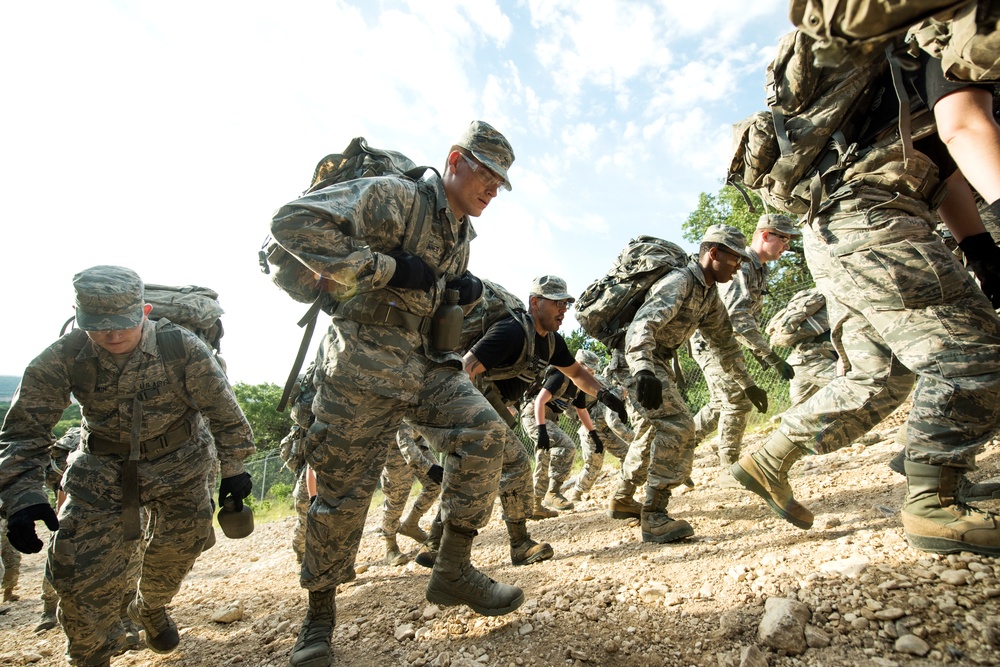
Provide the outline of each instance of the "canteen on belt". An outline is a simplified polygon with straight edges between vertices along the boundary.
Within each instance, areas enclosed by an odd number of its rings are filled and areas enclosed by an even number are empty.
[[[227,499],[224,505],[218,512],[218,520],[224,534],[231,539],[237,539],[246,537],[252,533],[254,529],[254,523],[253,512],[249,505],[244,503],[242,509],[238,511],[234,510],[235,502],[231,499]]]

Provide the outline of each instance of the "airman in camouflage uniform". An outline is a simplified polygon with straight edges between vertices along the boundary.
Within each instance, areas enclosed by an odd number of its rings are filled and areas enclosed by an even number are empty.
[[[749,259],[744,234],[727,225],[712,225],[705,233],[698,258],[686,266],[668,273],[651,287],[627,330],[623,350],[616,350],[610,367],[625,389],[630,420],[636,434],[621,470],[621,481],[610,508],[619,507],[626,494],[629,501],[639,480],[638,473],[648,459],[647,496],[640,513],[642,541],[662,543],[676,541],[694,534],[688,521],[672,519],[666,511],[671,490],[690,476],[695,446],[693,419],[675,385],[670,366],[676,350],[687,342],[696,329],[700,329],[721,362],[723,370],[741,386],[759,411],[766,411],[767,396],[749,377],[726,310],[719,296],[717,284],[732,281],[742,262]]]
[[[165,609],[201,551],[211,526],[211,506],[206,479],[213,467],[212,434],[222,465],[222,495],[242,498],[250,492],[250,478],[242,470],[242,459],[254,450],[251,430],[222,371],[203,342],[188,331],[164,321],[155,325],[147,319],[150,307],[143,302],[143,283],[133,271],[121,267],[97,266],[75,275],[77,329],[60,338],[28,365],[0,434],[0,497],[9,516],[8,537],[18,550],[33,554],[44,546],[35,533],[35,521],[44,521],[54,534],[45,572],[60,598],[58,618],[67,636],[67,658],[72,665],[106,665],[124,643],[119,607],[128,586],[127,571],[138,540],[143,539],[140,506],[149,512],[141,579],[128,614],[145,628],[149,647],[166,653],[178,646],[179,632]],[[83,417],[82,447],[71,455],[61,483],[67,498],[56,518],[43,489],[44,473],[52,440],[51,430],[69,404],[71,392],[80,403]],[[211,435],[205,430],[203,416],[210,422]]]
[[[572,510],[575,504],[562,494],[561,487],[570,474],[575,456],[575,446],[572,440],[560,427],[559,420],[571,405],[584,405],[583,400],[577,398],[578,393],[586,397],[565,375],[555,368],[550,368],[533,399],[524,404],[520,412],[521,425],[532,440],[538,442],[540,434],[539,422],[545,425],[545,436],[548,446],[536,448],[533,481],[535,499],[544,502],[557,510]],[[593,431],[593,425],[584,407],[578,407],[576,411],[582,411],[589,426],[588,432]]]
[[[475,120],[448,153],[442,176],[430,170],[418,180],[393,176],[361,178],[324,187],[278,209],[270,230],[276,242],[314,271],[340,301],[321,347],[324,359],[316,367],[317,396],[313,404],[314,422],[305,441],[305,458],[316,474],[317,496],[309,509],[300,584],[309,591],[309,609],[289,661],[293,667],[331,665],[336,585],[350,580],[369,505],[388,451],[404,418],[412,422],[435,449],[446,452],[442,499],[443,537],[425,596],[432,602],[448,605],[467,604],[480,614],[501,615],[517,609],[525,598],[519,588],[492,581],[473,567],[470,560],[473,537],[487,523],[499,482],[505,427],[493,408],[462,371],[461,358],[452,350],[434,348],[431,325],[449,282],[460,280],[467,270],[471,240],[476,236],[470,218],[479,216],[501,188],[510,189],[507,171],[515,157],[508,141],[490,125]]]
[[[423,440],[408,423],[404,422],[398,430],[394,447],[390,447],[381,475],[380,483],[384,495],[383,516],[381,531],[386,543],[386,565],[402,566],[408,562],[407,556],[400,551],[397,542],[397,533],[407,536],[419,543],[425,542],[429,536],[419,527],[419,520],[432,506],[440,493],[444,471],[429,451]],[[422,486],[405,520],[400,521],[415,477]]]
[[[719,290],[738,341],[783,378],[792,379],[794,372],[790,365],[775,352],[760,331],[759,321],[768,284],[768,262],[777,260],[788,247],[791,239],[801,235],[791,218],[778,214],[765,214],[760,217],[748,250],[749,260],[744,262],[737,277]],[[692,355],[701,368],[711,394],[710,400],[695,416],[696,442],[700,442],[718,425],[719,442],[718,449],[719,460],[724,472],[723,483],[735,483],[726,470],[737,460],[752,405],[738,385],[732,384],[700,332],[696,332],[691,340]]]
[[[501,499],[511,544],[511,560],[516,565],[528,564],[551,558],[554,553],[549,545],[532,541],[526,529],[526,518],[541,518],[543,507],[532,490],[530,461],[523,445],[513,431],[516,421],[510,408],[522,399],[529,387],[538,382],[541,374],[550,364],[561,370],[585,391],[599,396],[598,400],[616,407],[624,414],[624,405],[600,386],[587,369],[575,361],[558,331],[570,302],[574,300],[567,290],[565,281],[555,276],[547,275],[535,279],[530,290],[528,312],[520,311],[493,324],[464,356],[464,367],[480,389],[496,406],[498,410],[506,412],[508,429],[501,486]],[[546,429],[535,429],[540,438]],[[544,440],[538,444],[544,449]]]
[[[583,467],[579,474],[569,479],[563,487],[570,502],[578,502],[591,490],[603,466],[605,450],[623,462],[634,434],[630,426],[621,419],[615,411],[588,396],[586,407],[596,434],[592,436],[588,427],[581,422],[578,433],[583,461]],[[576,360],[590,369],[599,383],[608,388],[620,399],[624,399],[624,393],[599,372],[599,358],[593,351],[581,349],[576,352]]]
[[[833,380],[836,376],[837,355],[830,338],[829,316],[825,297],[816,287],[797,292],[785,307],[776,313],[768,323],[767,330],[771,343],[793,349],[786,360],[794,368],[794,376],[791,380],[789,390],[791,407],[799,405]]]
[[[912,547],[943,554],[964,551],[1000,556],[1000,528],[994,515],[979,511],[962,500],[958,491],[966,471],[974,469],[976,452],[995,434],[1000,415],[1000,323],[989,301],[936,233],[929,203],[936,199],[941,178],[959,175],[936,134],[913,143],[909,150],[899,141],[869,152],[851,166],[803,229],[807,263],[831,307],[833,340],[846,371],[805,402],[784,414],[781,426],[761,449],[733,465],[731,472],[746,488],[761,496],[776,515],[803,529],[812,526],[813,514],[794,499],[787,471],[802,455],[832,452],[851,442],[887,414],[869,399],[871,385],[891,396],[893,380],[902,386],[917,376],[913,405],[905,427],[907,495],[902,512],[903,528]],[[951,187],[938,212],[959,241],[984,234],[981,221],[955,216],[958,204]],[[897,401],[884,399],[884,410]]]

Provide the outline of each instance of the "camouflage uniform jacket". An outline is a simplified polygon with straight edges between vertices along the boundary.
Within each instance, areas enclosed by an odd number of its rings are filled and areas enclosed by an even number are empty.
[[[627,331],[625,341],[625,356],[632,376],[643,370],[653,372],[655,365],[659,364],[670,373],[669,362],[675,351],[687,342],[696,330],[700,330],[725,371],[744,389],[755,384],[747,372],[742,353],[734,337],[733,329],[725,307],[719,297],[717,285],[707,286],[703,271],[697,262],[693,261],[686,266],[669,273],[652,286]]]
[[[331,290],[342,302],[334,315],[368,324],[379,323],[365,315],[379,308],[400,311],[429,320],[443,300],[446,282],[465,273],[469,259],[469,244],[476,235],[468,216],[458,220],[450,210],[440,176],[431,173],[418,181],[392,176],[361,178],[333,185],[309,194],[280,208],[273,218],[271,232],[274,239],[307,266],[330,282]],[[395,270],[395,262],[389,255],[402,250],[416,230],[421,228],[415,254],[434,269],[438,279],[428,292],[387,286]],[[421,331],[425,354],[435,362],[450,361],[461,369],[461,359],[456,353],[432,351],[427,331]],[[400,346],[406,348],[412,345],[401,339]],[[400,325],[400,338],[408,338]],[[421,209],[425,218],[419,219]]]
[[[75,345],[70,339],[84,334],[78,329],[58,339],[31,362],[26,369],[0,433],[0,498],[7,516],[30,505],[49,502],[42,488],[52,440],[52,429],[70,403],[74,364],[95,364],[96,381],[93,391],[77,396],[83,417],[83,447],[87,449],[89,439],[94,436],[121,443],[130,443],[134,395],[140,391],[169,386],[174,383],[162,359],[153,322],[145,320],[140,343],[122,370],[118,369],[109,353],[87,339],[74,359],[70,354]],[[192,333],[178,327],[186,356],[183,393],[198,404],[198,412],[191,408],[176,390],[162,391],[143,401],[139,440],[143,443],[154,440],[188,421],[193,441],[204,429],[199,413],[208,419],[220,461],[222,478],[243,472],[243,459],[254,450],[251,428],[237,403],[227,378],[206,345]]]
[[[737,340],[759,357],[763,359],[773,354],[772,348],[761,332],[759,326],[759,320],[763,307],[763,297],[767,287],[768,268],[753,249],[748,246],[747,251],[751,259],[743,263],[740,270],[731,282],[724,285],[720,291],[722,300],[727,310]],[[692,345],[705,345],[704,336],[699,332],[692,337]]]

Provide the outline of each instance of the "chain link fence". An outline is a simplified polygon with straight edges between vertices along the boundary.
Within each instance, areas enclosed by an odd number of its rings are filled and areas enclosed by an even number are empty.
[[[244,463],[245,471],[250,475],[253,483],[252,495],[257,501],[262,502],[266,499],[276,500],[289,496],[295,483],[295,476],[284,464],[276,452],[264,458]]]

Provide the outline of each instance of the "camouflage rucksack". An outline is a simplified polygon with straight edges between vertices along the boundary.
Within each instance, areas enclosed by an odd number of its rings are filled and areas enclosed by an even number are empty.
[[[918,125],[911,121],[908,96],[893,101],[900,105],[900,128],[886,131],[885,139],[860,148],[855,141],[871,128],[867,128],[868,116],[857,111],[868,107],[880,85],[883,73],[893,69],[899,71],[896,58],[878,54],[832,67],[818,68],[812,61],[813,38],[799,30],[781,38],[776,58],[767,68],[766,83],[768,111],[755,113],[734,126],[734,152],[727,175],[727,182],[739,188],[747,187],[756,191],[769,206],[793,215],[807,215],[811,219],[824,195],[834,191],[847,173],[864,158],[863,168],[877,172],[896,158],[886,147],[893,146],[898,136],[906,137],[902,149],[906,158],[912,129]],[[923,133],[933,128],[933,124],[920,126]],[[886,175],[887,186],[896,187]]]
[[[363,137],[355,137],[343,152],[325,156],[315,167],[310,186],[303,194],[314,192],[334,184],[365,177],[395,175],[416,180],[427,171],[428,167],[419,167],[407,157],[398,152],[371,148]],[[329,287],[324,280],[278,244],[269,234],[258,255],[259,264],[263,273],[270,275],[272,282],[298,302],[313,304],[318,298],[327,296]],[[419,236],[419,230],[407,245],[415,247]],[[325,310],[336,306],[331,296],[330,302],[323,305]]]
[[[984,82],[997,82],[1000,78],[1000,3],[996,0],[978,0],[978,2],[957,3],[959,7],[953,11],[934,16],[911,31],[916,42],[922,49],[941,60],[941,65],[946,78],[953,81]]]
[[[220,341],[224,333],[220,317],[225,313],[218,300],[218,293],[208,288],[193,285],[181,286],[171,286],[155,284],[145,284],[144,300],[153,306],[148,319],[155,321],[164,318],[189,330],[194,333],[218,354],[221,350]]]
[[[955,8],[977,4],[972,0],[791,0],[789,13],[791,21],[795,26],[816,40],[812,47],[818,64],[824,66],[837,66],[846,60],[848,46],[855,52],[871,47],[880,48],[886,40],[904,34],[913,26],[931,17],[951,13]]]
[[[258,255],[258,262],[263,273],[271,276],[272,282],[298,302],[311,304],[310,308],[297,324],[304,329],[300,346],[285,384],[283,394],[277,407],[279,412],[284,410],[303,363],[320,310],[332,314],[338,305],[336,284],[331,284],[306,266],[268,235]],[[419,167],[411,160],[399,152],[371,148],[363,137],[355,137],[342,153],[330,154],[321,159],[314,170],[310,186],[303,194],[314,192],[334,184],[361,178],[391,175],[418,181],[430,167]],[[423,226],[426,220],[427,197],[418,195],[413,219],[417,224],[407,226],[408,237],[404,239],[403,248],[414,253],[423,233]]]
[[[482,298],[466,313],[463,319],[459,350],[468,351],[489,329],[492,325],[519,312],[526,312],[524,302],[501,285],[486,279],[481,279],[483,286]]]
[[[771,318],[767,326],[767,333],[772,344],[786,347],[790,347],[828,331],[830,326],[825,297],[818,289],[813,288],[800,291],[793,296],[785,307]]]
[[[576,319],[587,334],[601,342],[610,349],[620,348],[623,344],[625,332],[643,302],[650,287],[658,280],[672,270],[687,265],[690,260],[689,254],[676,244],[659,238],[643,235],[631,240],[619,254],[609,272],[586,288],[574,305]]]

